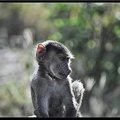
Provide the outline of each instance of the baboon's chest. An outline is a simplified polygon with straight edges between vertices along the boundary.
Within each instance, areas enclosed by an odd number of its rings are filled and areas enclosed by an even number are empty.
[[[58,116],[63,116],[64,112],[64,108],[65,110],[64,105],[64,99],[63,95],[59,90],[58,92],[58,88],[57,90],[54,91],[54,89],[49,98],[49,116],[53,117],[53,116],[57,117]]]
[[[63,91],[64,93],[64,86],[60,84],[56,83],[58,82],[53,82],[53,83],[50,87],[50,92],[49,90],[50,96],[49,94],[50,107],[60,107],[62,105],[64,96]]]
[[[62,96],[64,87],[63,85],[58,83],[55,81],[51,84],[50,89],[50,95],[51,97],[55,97],[57,100],[57,96],[58,97]]]

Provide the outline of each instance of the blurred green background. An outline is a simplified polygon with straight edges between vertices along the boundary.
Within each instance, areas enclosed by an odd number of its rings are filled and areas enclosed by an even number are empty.
[[[35,48],[37,44],[44,41],[49,39],[56,40],[62,43],[70,49],[75,56],[75,60],[72,61],[71,66],[73,71],[71,75],[74,80],[80,80],[84,84],[85,90],[83,101],[82,105],[80,109],[83,116],[88,117],[95,117],[120,116],[120,3],[89,3],[86,2],[82,3],[0,3],[0,116],[28,116],[33,115],[33,108],[31,98],[29,82],[30,77],[33,72],[37,66],[34,56]]]

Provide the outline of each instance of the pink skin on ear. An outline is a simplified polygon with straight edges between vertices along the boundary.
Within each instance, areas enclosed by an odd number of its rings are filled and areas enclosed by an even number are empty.
[[[42,44],[38,44],[37,51],[36,49],[36,54],[38,54],[42,51],[41,50],[45,48]]]

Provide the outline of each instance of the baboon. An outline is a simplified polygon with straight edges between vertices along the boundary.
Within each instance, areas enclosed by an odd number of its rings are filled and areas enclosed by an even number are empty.
[[[30,83],[31,89],[31,93],[34,110],[34,114],[38,117],[80,117],[80,106],[82,101],[84,89],[82,83],[78,81],[73,82],[71,77],[70,76],[72,70],[71,69],[70,65],[71,59],[75,58],[74,57],[67,47],[66,47],[61,43],[56,41],[50,40],[46,40],[46,41],[37,45],[36,54],[35,52],[37,62],[38,64],[38,69],[34,72]]]

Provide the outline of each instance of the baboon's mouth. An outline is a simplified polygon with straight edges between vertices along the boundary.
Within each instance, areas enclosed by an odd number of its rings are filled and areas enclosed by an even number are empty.
[[[60,74],[63,78],[67,78],[68,75],[64,74],[65,73],[60,73]]]

